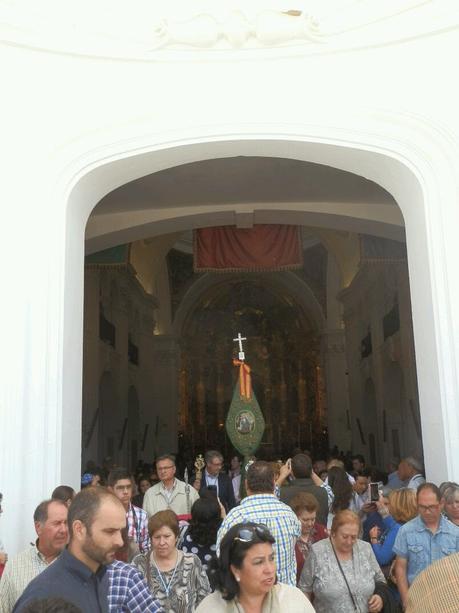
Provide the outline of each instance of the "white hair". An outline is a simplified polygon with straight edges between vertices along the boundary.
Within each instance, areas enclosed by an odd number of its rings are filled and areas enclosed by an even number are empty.
[[[412,456],[409,456],[404,459],[404,461],[417,471],[422,472],[423,470],[423,464],[419,460]]]

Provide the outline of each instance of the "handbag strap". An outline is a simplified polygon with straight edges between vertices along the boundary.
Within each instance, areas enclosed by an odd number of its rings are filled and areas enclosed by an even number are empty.
[[[340,571],[342,575],[349,593],[355,611],[359,611],[354,597],[352,593],[348,582],[345,574],[338,557],[331,539],[330,538],[330,543],[337,562]]]

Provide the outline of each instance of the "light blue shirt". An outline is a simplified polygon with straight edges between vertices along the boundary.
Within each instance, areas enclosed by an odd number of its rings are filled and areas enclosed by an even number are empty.
[[[419,515],[417,517],[403,525],[398,532],[393,549],[396,555],[407,560],[407,578],[409,586],[419,573],[434,562],[459,551],[459,528],[441,515],[438,529],[434,535],[427,527]]]

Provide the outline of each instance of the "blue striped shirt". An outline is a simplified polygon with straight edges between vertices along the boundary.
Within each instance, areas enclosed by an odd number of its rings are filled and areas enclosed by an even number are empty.
[[[217,555],[219,555],[220,542],[229,529],[238,523],[252,522],[266,525],[275,539],[274,549],[276,554],[277,572],[278,580],[282,583],[296,586],[296,573],[295,544],[301,533],[300,522],[290,507],[279,500],[272,494],[255,494],[247,497],[241,501],[240,505],[232,509],[225,518],[217,534]]]

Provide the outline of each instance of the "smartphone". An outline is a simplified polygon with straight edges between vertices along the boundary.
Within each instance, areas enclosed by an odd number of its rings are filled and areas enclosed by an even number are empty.
[[[377,482],[371,482],[369,486],[370,490],[370,502],[375,502],[379,501],[379,490],[380,484]]]

